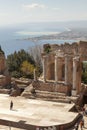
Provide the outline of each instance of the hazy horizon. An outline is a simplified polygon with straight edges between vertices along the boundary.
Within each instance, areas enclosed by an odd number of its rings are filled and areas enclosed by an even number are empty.
[[[87,1],[85,0],[54,0],[43,0],[45,1],[39,0],[20,0],[4,0],[0,0],[0,26],[3,27],[10,25],[14,25],[26,23],[39,22],[59,22],[76,21],[80,21],[87,20],[87,9],[86,4],[87,6]]]

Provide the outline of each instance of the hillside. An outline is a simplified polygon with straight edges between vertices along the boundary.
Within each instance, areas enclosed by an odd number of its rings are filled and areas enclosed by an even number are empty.
[[[68,30],[61,33],[54,34],[48,35],[44,35],[36,37],[25,39],[28,40],[34,41],[43,40],[56,39],[60,39],[64,40],[62,39],[67,40],[72,40],[70,39],[75,40],[87,40],[87,28],[68,28],[70,29],[66,29]]]

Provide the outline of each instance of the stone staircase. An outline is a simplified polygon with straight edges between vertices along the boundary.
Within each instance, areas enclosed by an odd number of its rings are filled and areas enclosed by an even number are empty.
[[[21,96],[28,98],[35,99],[40,99],[49,101],[53,101],[65,103],[70,103],[71,99],[70,97],[66,96],[66,94],[65,93],[51,92],[45,91],[35,90],[35,93],[28,92],[24,91]]]

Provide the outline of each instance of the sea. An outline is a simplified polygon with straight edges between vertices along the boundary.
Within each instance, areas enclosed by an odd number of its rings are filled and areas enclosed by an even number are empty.
[[[27,51],[28,51],[30,47],[35,46],[37,44],[38,44],[42,45],[47,43],[52,44],[56,43],[57,44],[61,44],[65,42],[68,42],[71,43],[75,41],[71,39],[72,40],[68,39],[70,40],[57,40],[53,39],[49,40],[51,39],[45,40],[46,39],[35,41],[37,42],[28,40],[28,38],[37,37],[37,36],[46,35],[60,33],[64,31],[68,31],[65,27],[53,26],[52,25],[48,26],[50,24],[46,25],[48,24],[43,25],[45,24],[41,25],[43,24],[25,24],[23,25],[19,26],[21,25],[13,26],[12,25],[7,27],[0,27],[0,45],[3,50],[5,53],[5,55],[6,57],[11,54],[15,52],[16,51],[20,51],[18,50],[25,49]]]

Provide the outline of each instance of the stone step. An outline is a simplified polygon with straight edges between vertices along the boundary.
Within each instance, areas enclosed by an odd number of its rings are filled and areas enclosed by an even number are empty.
[[[35,90],[36,94],[32,94],[31,92],[23,92],[22,96],[27,97],[25,98],[30,98],[35,99],[36,98],[37,99],[41,99],[49,101],[53,101],[66,103],[70,103],[70,99],[66,96],[67,95],[63,93],[51,92],[45,91]]]
[[[39,96],[51,98],[65,98],[66,96],[66,94],[62,93],[53,92],[43,91],[36,90],[35,93],[36,91],[36,96]]]
[[[66,96],[66,94],[65,93],[53,92],[45,91],[35,90],[37,94],[38,93],[43,93],[51,95],[55,95],[62,96]]]

